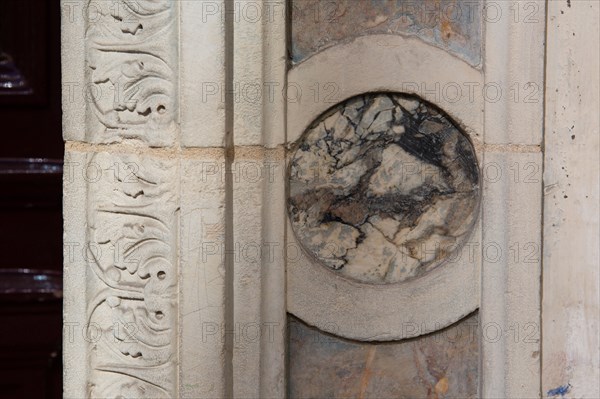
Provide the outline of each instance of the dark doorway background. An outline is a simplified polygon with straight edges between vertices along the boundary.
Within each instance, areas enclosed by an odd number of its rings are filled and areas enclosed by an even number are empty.
[[[62,172],[63,144],[61,134],[60,16],[60,0],[0,0],[0,250],[0,370],[0,398],[62,398],[61,338],[62,332]]]

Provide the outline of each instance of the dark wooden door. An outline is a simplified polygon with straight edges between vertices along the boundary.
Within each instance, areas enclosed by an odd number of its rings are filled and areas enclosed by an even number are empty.
[[[0,398],[58,398],[62,396],[61,338],[62,332],[62,170],[63,146],[61,134],[60,25],[60,0],[0,0],[0,251],[0,388]]]

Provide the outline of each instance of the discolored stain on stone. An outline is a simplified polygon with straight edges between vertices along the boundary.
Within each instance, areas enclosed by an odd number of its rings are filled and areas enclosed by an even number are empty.
[[[375,398],[379,399],[396,398],[476,398],[478,381],[478,358],[479,348],[477,331],[479,314],[475,313],[449,327],[414,339],[392,342],[368,343],[349,340],[324,333],[292,316],[288,316],[288,399],[308,398]],[[419,326],[419,328],[434,328],[434,326]]]
[[[469,0],[295,0],[291,0],[291,57],[293,62],[298,63],[323,49],[359,36],[374,34],[399,34],[418,37],[423,40],[451,52],[474,66],[481,65],[481,47],[483,2]]]
[[[290,165],[288,210],[294,232],[304,248],[322,263],[342,275],[361,282],[378,283],[395,283],[419,276],[436,267],[466,240],[477,217],[480,193],[479,170],[474,150],[468,138],[443,112],[416,97],[401,94],[379,93],[354,97],[334,107],[318,118],[306,131],[292,157]]]

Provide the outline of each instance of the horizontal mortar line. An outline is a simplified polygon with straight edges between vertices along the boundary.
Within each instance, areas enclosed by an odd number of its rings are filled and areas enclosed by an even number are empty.
[[[90,143],[75,141],[65,141],[65,151],[72,151],[98,153],[103,152],[115,154],[146,155],[161,158],[169,158],[176,157],[184,159],[199,157],[208,158],[216,158],[221,159],[225,157],[226,153],[233,153],[235,158],[252,159],[261,159],[266,157],[270,159],[284,159],[285,147],[282,145],[272,148],[258,145],[236,146],[232,149],[223,147],[148,147],[147,145],[129,142],[111,143]]]
[[[145,154],[149,155],[167,157],[177,155],[179,151],[179,149],[175,147],[150,147],[140,144],[128,142],[114,143],[90,143],[78,141],[65,141],[65,150],[70,151],[91,152],[96,153],[105,152],[117,154],[128,154],[141,155]]]
[[[169,157],[178,156],[184,158],[188,158],[196,156],[223,157],[226,151],[233,151],[224,147],[151,147],[141,144],[134,144],[126,142],[105,144],[97,143],[90,143],[75,141],[65,141],[65,150],[70,151],[93,152],[106,152],[118,154],[150,155],[160,157]],[[234,156],[243,158],[258,159],[267,156],[282,159],[285,148],[283,144],[276,147],[268,147],[257,145],[251,145],[235,146],[233,149]],[[542,151],[541,145],[503,144],[483,144],[483,151],[489,152],[530,153],[538,153]]]
[[[500,152],[515,153],[538,153],[542,151],[541,145],[531,144],[491,144],[487,143],[483,146],[485,152],[495,152],[502,153]]]
[[[256,145],[247,145],[245,146],[235,146],[233,149],[233,153],[234,161],[236,158],[251,159],[261,159],[267,157],[270,159],[284,160],[285,149],[284,145],[279,145],[276,147],[267,147]]]

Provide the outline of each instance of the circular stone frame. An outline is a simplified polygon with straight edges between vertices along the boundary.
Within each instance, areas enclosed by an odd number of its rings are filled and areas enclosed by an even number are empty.
[[[477,309],[479,302],[479,272],[481,264],[481,218],[477,217],[468,240],[450,260],[419,277],[395,284],[378,284],[362,283],[337,275],[304,250],[294,234],[289,218],[287,218],[287,307],[289,312],[324,331],[343,337],[365,341],[384,341],[410,338],[441,329],[459,320]],[[478,91],[465,92],[460,98],[449,98],[427,89],[433,87],[448,87],[458,80],[483,87],[483,75],[480,71],[443,50],[417,39],[393,35],[372,35],[358,38],[351,42],[335,46],[318,53],[290,70],[287,80],[301,87],[314,87],[325,82],[337,84],[337,96],[333,102],[317,101],[309,96],[302,97],[297,101],[288,103],[288,143],[292,144],[298,141],[311,123],[330,107],[357,95],[373,92],[396,92],[416,95],[440,108],[452,119],[471,140],[481,169],[481,157],[483,122],[483,99]],[[340,74],[339,64],[345,64]]]
[[[319,116],[305,132],[291,155],[288,170],[288,213],[297,241],[325,267],[337,274],[360,283],[383,284],[397,284],[424,275],[453,257],[469,237],[477,217],[481,198],[480,173],[473,146],[468,137],[444,111],[416,96],[387,92],[358,95],[335,105]]]

